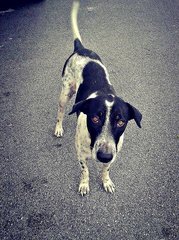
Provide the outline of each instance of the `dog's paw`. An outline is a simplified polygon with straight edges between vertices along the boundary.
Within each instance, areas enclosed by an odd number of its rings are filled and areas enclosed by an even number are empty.
[[[79,187],[79,191],[82,196],[83,196],[89,193],[90,189],[89,188],[89,182],[87,181],[81,181]]]
[[[62,137],[64,132],[63,127],[58,123],[57,122],[55,129],[55,133],[54,133],[56,137]]]
[[[106,179],[104,179],[103,182],[103,186],[106,192],[114,193],[115,189],[115,185],[114,184],[110,178]]]

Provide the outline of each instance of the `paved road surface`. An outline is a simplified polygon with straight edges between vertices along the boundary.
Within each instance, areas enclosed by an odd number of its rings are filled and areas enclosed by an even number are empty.
[[[100,166],[91,161],[90,166],[91,173],[90,194],[82,198],[77,192],[80,172],[74,149],[75,120],[76,116],[65,116],[65,135],[63,139],[58,139],[53,136],[56,116],[59,88],[61,83],[60,74],[64,62],[71,52],[73,47],[69,18],[71,1],[53,0],[46,0],[36,4],[31,4],[5,12],[0,12],[0,59],[1,63],[0,80],[0,133],[1,179],[1,226],[0,239],[5,240],[62,240],[86,239],[97,240],[162,240],[167,239],[174,240],[179,239],[179,192],[177,148],[179,139],[178,126],[178,42],[179,12],[177,0],[115,0],[111,1],[103,0],[85,0],[81,5],[79,20],[79,24],[83,42],[86,46],[98,52],[109,71],[110,78],[120,96],[138,108],[143,114],[142,129],[138,129],[134,122],[130,123],[126,132],[124,146],[121,154],[113,166],[111,176],[116,186],[116,192],[112,195],[105,192],[102,188],[100,180]],[[72,108],[72,103],[68,106],[67,111]]]

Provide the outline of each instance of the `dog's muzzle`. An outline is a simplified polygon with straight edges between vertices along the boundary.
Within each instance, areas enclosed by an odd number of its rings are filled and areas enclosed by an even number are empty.
[[[113,159],[114,155],[113,147],[112,147],[110,143],[104,142],[100,144],[99,145],[96,152],[96,156],[97,160],[98,160],[103,163],[107,163],[111,161]]]

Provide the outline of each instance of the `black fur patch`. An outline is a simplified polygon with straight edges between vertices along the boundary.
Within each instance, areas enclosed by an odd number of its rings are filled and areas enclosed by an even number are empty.
[[[76,52],[80,50],[80,49],[84,49],[84,47],[81,42],[77,37],[74,41],[74,52]]]
[[[78,38],[74,40],[74,52],[77,53],[78,53],[78,55],[91,58],[92,59],[98,60],[101,61],[100,57],[94,52],[91,50],[84,48],[84,47],[79,39]]]
[[[104,103],[105,103],[105,98],[101,96],[98,97],[94,99],[91,99],[91,103],[88,109],[87,118],[87,127],[90,134],[91,140],[91,147],[93,148],[94,145],[97,138],[100,134],[102,131],[102,129],[106,119],[106,111],[107,111],[106,107]],[[93,117],[99,117],[99,123],[95,124],[92,120]]]
[[[111,85],[110,86],[106,77],[106,74],[102,66],[101,67],[98,63],[91,61],[84,67],[82,75],[83,75],[83,82],[79,87],[75,102],[78,102],[85,99],[90,95],[95,92],[97,92],[100,94],[114,94],[114,90],[112,86]]]
[[[119,141],[120,136],[124,133],[126,127],[129,120],[129,110],[127,105],[123,100],[118,97],[115,97],[114,105],[113,105],[110,116],[111,132],[116,144],[116,148]],[[125,123],[122,127],[118,127],[117,124],[119,120],[123,121]]]
[[[102,62],[100,57],[94,52],[91,50],[84,48],[85,49],[80,49],[75,52],[77,53],[81,56],[88,57],[92,59],[99,60],[101,62]]]
[[[68,62],[72,56],[76,53],[81,56],[88,57],[95,60],[100,60],[98,61],[102,62],[100,57],[94,52],[91,50],[84,48],[84,47],[79,39],[75,39],[74,42],[74,51],[69,57],[66,61],[63,68],[62,73],[62,77],[64,76],[66,65],[67,67]]]

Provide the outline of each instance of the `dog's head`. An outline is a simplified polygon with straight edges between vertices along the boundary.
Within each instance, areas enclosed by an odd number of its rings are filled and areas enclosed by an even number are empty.
[[[101,162],[106,163],[113,161],[115,157],[118,150],[118,146],[120,138],[123,134],[127,125],[128,121],[134,119],[138,127],[141,127],[141,124],[140,124],[142,117],[141,113],[134,107],[128,103],[124,102],[123,100],[118,97],[111,95],[103,96],[97,96],[94,98],[90,98],[79,102],[74,105],[72,110],[69,114],[77,113],[82,112],[87,115],[87,126],[91,139],[91,145],[92,151],[94,158]]]

